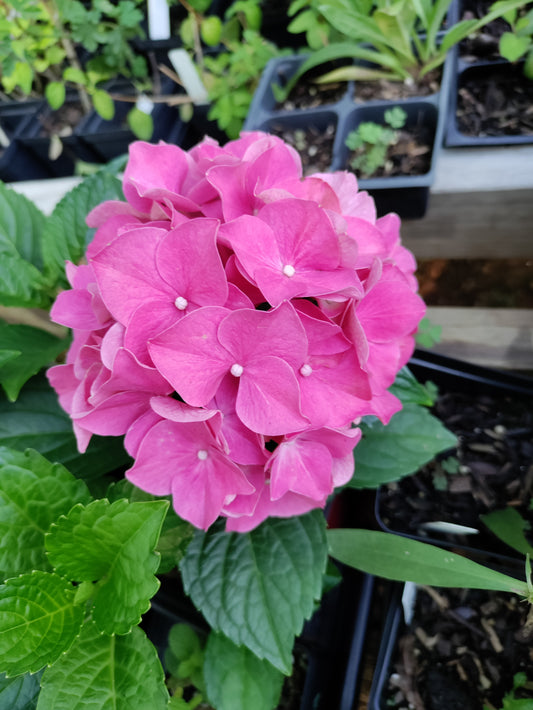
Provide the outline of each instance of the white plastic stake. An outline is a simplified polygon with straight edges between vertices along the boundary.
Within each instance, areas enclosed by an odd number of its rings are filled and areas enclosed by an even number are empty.
[[[161,40],[170,38],[170,14],[167,0],[148,0],[147,6],[148,12],[148,30],[149,38],[153,40]]]
[[[208,94],[206,89],[189,54],[183,49],[174,49],[168,52],[169,59],[175,71],[178,75],[189,98],[197,105],[208,103]]]

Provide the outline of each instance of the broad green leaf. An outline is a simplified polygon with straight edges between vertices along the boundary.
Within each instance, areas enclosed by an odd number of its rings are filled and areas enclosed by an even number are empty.
[[[127,636],[108,636],[100,634],[94,624],[87,624],[70,650],[43,674],[41,692],[36,710],[79,710],[83,709],[98,710],[166,710],[169,698],[164,682],[164,673],[155,649],[142,630],[136,627]]]
[[[114,118],[115,108],[113,100],[107,92],[103,90],[97,89],[92,94],[92,98],[95,110],[103,120],[110,120]]]
[[[44,538],[50,526],[61,514],[65,514],[77,503],[88,503],[92,499],[85,483],[75,478],[61,464],[52,464],[35,451],[29,450],[23,453],[0,447],[0,575],[3,579],[37,569],[45,570],[49,569],[45,551]]]
[[[32,447],[52,461],[59,461],[75,476],[87,479],[98,477],[110,471],[126,467],[131,461],[124,449],[121,438],[115,437],[93,437],[86,452],[82,455],[78,452],[71,419],[59,405],[56,394],[51,388],[44,377],[39,375],[31,379],[22,390],[16,402],[11,403],[0,397],[0,445],[22,451]]]
[[[80,69],[73,67],[67,67],[63,73],[63,78],[64,80],[85,86],[87,82],[86,76],[82,69]]]
[[[46,222],[45,228],[42,236],[43,244],[43,255],[46,271],[54,281],[59,281],[63,286],[68,287],[68,283],[64,274],[65,261],[69,260],[75,263],[79,263],[84,255],[87,247],[94,235],[94,230],[87,227],[85,220],[91,209],[105,200],[118,200],[123,199],[120,181],[104,170],[87,178],[61,199]]]
[[[19,357],[21,354],[21,352],[17,350],[2,349],[0,352],[0,368]]]
[[[304,620],[312,615],[314,600],[320,597],[323,572],[326,566],[327,554],[325,535],[325,520],[321,511],[314,511],[306,515],[284,519],[269,519],[248,534],[226,533],[218,527],[206,533],[197,532],[181,563],[181,568],[185,589],[214,630],[222,632],[238,645],[245,645],[260,658],[266,659],[285,674],[290,674],[292,665],[292,649],[295,636],[301,631]]]
[[[165,517],[156,550],[162,556],[158,570],[158,574],[165,574],[175,567],[182,558],[194,534],[195,529],[191,524],[177,516],[170,505]],[[106,497],[112,502],[126,497],[130,502],[161,500],[163,498],[154,496],[136,487],[125,478],[109,487]],[[170,501],[170,496],[163,499]]]
[[[75,588],[68,582],[57,575],[41,571],[34,572],[10,579],[0,586],[0,666],[8,676],[14,676],[29,672],[36,672],[48,664],[54,663],[72,644],[79,632],[83,619],[83,608],[74,606]]]
[[[37,328],[20,324],[10,324],[0,321],[0,383],[11,401],[15,401],[23,385],[42,368],[53,363],[57,356],[68,347],[68,341]],[[2,363],[1,359],[2,353],[7,352],[19,351],[19,356],[15,359]]]
[[[36,307],[49,305],[49,299],[46,290],[46,283],[41,273],[42,261],[40,246],[44,216],[28,199],[8,188],[0,181],[0,302],[5,306]]]
[[[402,410],[393,416],[388,425],[383,425],[376,417],[362,423],[363,438],[354,450],[355,462],[355,474],[349,485],[356,488],[374,488],[415,472],[437,454],[455,446],[457,442],[455,436],[435,417],[425,408],[415,404],[407,403]]]
[[[40,687],[40,683],[41,673],[33,674],[27,674],[13,678],[6,677],[5,674],[0,674],[0,707],[11,710],[35,710],[37,704]]]
[[[135,107],[128,112],[127,119],[128,124],[131,130],[138,139],[146,141],[150,140],[153,134],[154,127],[152,116]]]
[[[511,62],[515,62],[527,52],[531,45],[531,38],[527,37],[520,37],[510,32],[504,32],[500,38],[499,47],[500,55]]]
[[[393,386],[389,389],[393,394],[401,400],[403,404],[411,403],[431,407],[434,403],[433,391],[425,385],[421,384],[406,366],[399,371]]]
[[[283,674],[267,661],[261,660],[245,647],[236,645],[222,634],[211,633],[208,640],[204,665],[204,674],[208,698],[217,710],[272,710],[278,705],[284,678]]]
[[[140,621],[141,615],[149,609],[151,599],[160,585],[155,575],[159,565],[159,555],[154,552],[168,505],[168,501],[130,503],[123,499],[112,504],[106,499],[95,501],[86,506],[78,505],[53,525],[45,541],[50,562],[59,574],[77,582],[95,582],[93,601],[93,618],[99,630],[109,634],[126,634]]]
[[[498,537],[505,543],[524,555],[528,554],[533,558],[533,548],[525,536],[525,532],[529,530],[529,523],[514,509],[509,507],[504,509],[491,512],[480,517],[484,524]]]
[[[45,89],[45,97],[48,103],[53,110],[59,109],[65,101],[66,93],[65,85],[62,82],[55,81],[48,83]]]
[[[443,587],[460,587],[511,592],[528,597],[528,588],[525,582],[495,571],[473,561],[437,547],[401,536],[383,532],[357,529],[335,529],[327,532],[330,555],[343,563],[370,574],[398,581],[410,581],[418,584]]]

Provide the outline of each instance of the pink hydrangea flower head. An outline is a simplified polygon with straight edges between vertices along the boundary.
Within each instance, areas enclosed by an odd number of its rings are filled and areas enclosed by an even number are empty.
[[[53,366],[47,373],[62,406],[71,416],[80,451],[84,451],[93,435],[124,436],[124,446],[135,462],[126,474],[131,482],[154,495],[171,495],[177,514],[204,530],[222,515],[229,530],[247,532],[271,516],[287,517],[323,507],[335,487],[346,484],[354,473],[353,450],[361,435],[355,423],[369,413],[387,422],[402,404],[387,390],[414,349],[414,333],[425,310],[416,288],[414,257],[401,245],[397,215],[377,218],[374,202],[349,172],[325,173],[303,178],[298,154],[277,137],[253,131],[223,146],[208,137],[189,151],[169,144],[132,143],[123,182],[125,201],[108,201],[92,210],[87,221],[97,232],[87,251],[87,263],[66,265],[71,288],[59,294],[51,313],[54,320],[73,329],[73,341],[64,364]]]

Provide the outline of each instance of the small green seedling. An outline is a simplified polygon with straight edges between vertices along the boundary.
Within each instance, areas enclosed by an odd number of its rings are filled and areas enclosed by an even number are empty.
[[[521,672],[514,675],[513,680],[513,689],[505,695],[502,702],[502,706],[501,710],[533,710],[533,699],[529,698],[516,698],[516,691],[526,686],[527,682],[527,678],[526,673]],[[484,710],[490,710],[489,706],[484,705]]]
[[[533,9],[524,15],[520,16],[518,10],[514,9],[505,14],[503,18],[508,21],[511,26],[511,31],[504,32],[500,38],[499,45],[499,52],[502,57],[513,63],[519,60],[524,60],[524,74],[528,79],[533,79]]]
[[[205,696],[205,688],[203,672],[204,658],[203,644],[195,630],[187,624],[177,622],[170,630],[168,640],[168,647],[165,653],[164,664],[168,674],[167,685],[172,694],[173,699],[178,697],[181,702],[175,701],[175,708],[195,708],[202,703]],[[186,702],[183,698],[184,689],[194,687],[192,698]]]
[[[380,167],[386,167],[388,148],[397,144],[399,135],[397,130],[403,127],[407,118],[406,112],[398,106],[384,112],[384,125],[373,122],[363,122],[354,130],[349,133],[345,142],[347,147],[354,151],[355,155],[350,161],[350,167],[358,172],[364,177],[372,177]]]

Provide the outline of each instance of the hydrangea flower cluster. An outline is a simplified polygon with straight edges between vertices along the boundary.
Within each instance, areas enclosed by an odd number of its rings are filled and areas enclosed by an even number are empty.
[[[385,422],[402,406],[387,390],[414,350],[413,334],[426,309],[416,290],[414,257],[399,242],[399,218],[392,213],[377,220],[373,199],[358,189],[355,175],[343,171],[303,178],[299,155],[279,138],[253,131],[221,147],[209,137],[188,152],[174,145],[133,143],[122,185],[127,202],[107,201],[93,210],[86,221],[97,230],[87,252],[87,263],[66,265],[71,289],[60,293],[50,314],[55,321],[73,329],[73,340],[65,364],[52,367],[47,376],[73,422],[80,452],[85,450],[92,435],[125,435],[125,447],[135,462],[125,476],[138,487],[155,495],[171,495],[177,514],[205,530],[221,515],[229,531],[249,531],[269,516],[293,516],[324,505],[333,489],[353,477],[353,449],[361,435],[355,424],[363,415],[375,415]]]

